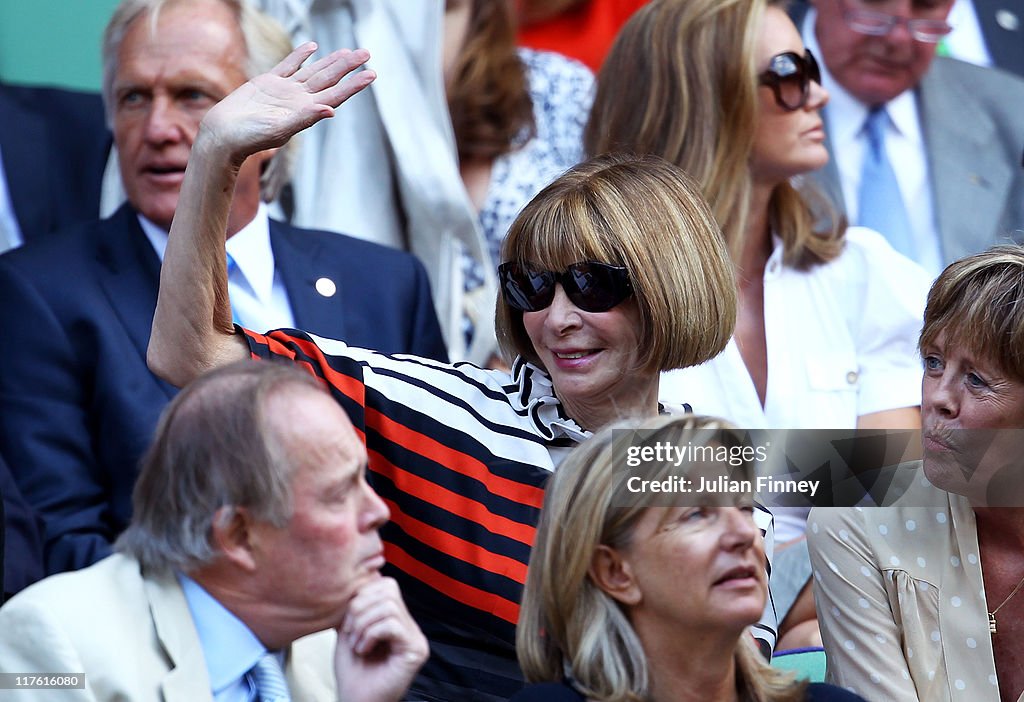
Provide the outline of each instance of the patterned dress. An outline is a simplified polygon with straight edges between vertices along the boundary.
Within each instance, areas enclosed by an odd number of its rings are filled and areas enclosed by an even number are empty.
[[[479,218],[494,267],[500,262],[500,247],[511,224],[522,209],[538,192],[569,168],[583,159],[582,133],[588,117],[593,97],[594,76],[585,66],[558,54],[519,48],[519,55],[526,69],[529,95],[532,100],[536,132],[531,140],[527,134],[520,135],[515,149],[497,158],[492,165],[491,178]],[[482,273],[470,256],[464,256],[463,265],[466,291],[472,291],[483,284]],[[467,317],[465,327],[467,343],[472,334],[472,323]],[[489,303],[484,309],[494,310]]]

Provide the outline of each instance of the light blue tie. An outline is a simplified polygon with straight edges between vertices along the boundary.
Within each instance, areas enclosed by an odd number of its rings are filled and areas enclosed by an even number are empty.
[[[284,675],[276,655],[268,652],[263,656],[249,672],[260,702],[290,702],[291,698]]]
[[[912,259],[917,258],[912,238],[908,215],[901,194],[896,176],[887,156],[885,146],[885,134],[888,116],[883,107],[872,109],[865,122],[864,129],[868,144],[865,150],[858,197],[859,225],[881,232],[896,250]]]
[[[226,252],[227,270],[228,280],[240,270],[237,263],[230,253]],[[232,306],[232,319],[234,323],[244,327],[244,325],[237,315],[233,305]]]

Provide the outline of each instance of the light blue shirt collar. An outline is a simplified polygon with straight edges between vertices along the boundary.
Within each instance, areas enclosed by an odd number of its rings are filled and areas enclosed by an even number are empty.
[[[0,162],[0,253],[23,244],[23,240],[19,224],[15,215],[13,204],[9,194],[9,189],[2,164]]]
[[[250,686],[245,675],[267,651],[249,628],[191,578],[178,572],[177,576],[186,599],[198,634],[207,668],[214,700],[243,699],[251,698]]]

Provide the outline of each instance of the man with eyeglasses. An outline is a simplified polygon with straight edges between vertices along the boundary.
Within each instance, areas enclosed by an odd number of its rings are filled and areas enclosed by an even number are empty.
[[[947,263],[996,243],[1024,237],[1024,175],[1015,164],[1016,154],[1024,138],[1024,79],[936,55],[936,46],[953,28],[946,22],[954,0],[814,0],[810,11],[794,13],[808,47],[821,60],[822,83],[832,97],[824,111],[832,157],[828,166],[815,175],[852,222],[880,230],[896,248],[936,276]]]

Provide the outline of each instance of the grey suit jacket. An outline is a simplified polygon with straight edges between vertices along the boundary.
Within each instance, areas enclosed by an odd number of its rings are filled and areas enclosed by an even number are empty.
[[[1024,240],[1024,171],[1021,167],[1021,153],[1024,148],[1024,80],[1004,72],[980,67],[952,59],[938,57],[915,92],[926,146],[934,210],[945,264],[1000,243]],[[826,167],[813,176],[841,209],[845,209],[837,168],[833,158]]]
[[[4,690],[5,701],[52,699],[82,701],[131,700],[135,702],[199,702],[213,700],[202,648],[183,592],[174,575],[154,577],[142,573],[137,560],[115,554],[87,569],[50,577],[23,591],[0,609],[0,671],[7,673],[68,673],[85,675],[85,689],[42,692],[29,690]],[[293,700],[333,702],[337,697],[333,669],[334,631],[311,635],[294,643],[288,654],[286,673]]]

